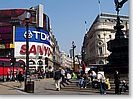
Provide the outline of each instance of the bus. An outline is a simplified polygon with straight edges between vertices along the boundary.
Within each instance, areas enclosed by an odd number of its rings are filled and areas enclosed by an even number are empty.
[[[14,73],[14,77],[16,77],[16,75],[17,71],[21,71],[23,75],[24,73],[24,71],[23,66],[22,68],[19,64],[19,62],[15,62],[13,67],[12,65],[11,67],[11,61],[10,60],[12,59],[8,58],[0,58],[0,81],[5,80],[3,81],[7,81],[7,79],[11,80],[10,79],[13,75],[13,71]]]

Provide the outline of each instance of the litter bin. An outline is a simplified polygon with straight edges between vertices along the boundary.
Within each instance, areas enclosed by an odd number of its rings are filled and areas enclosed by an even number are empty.
[[[34,93],[34,81],[27,81],[25,87],[25,91],[29,93]]]

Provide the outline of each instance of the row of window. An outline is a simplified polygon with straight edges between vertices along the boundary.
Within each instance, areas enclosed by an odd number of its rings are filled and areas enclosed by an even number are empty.
[[[102,38],[102,34],[99,34],[97,36],[98,38]],[[111,40],[112,36],[110,33],[108,36]],[[107,34],[103,34],[104,35],[104,39]]]

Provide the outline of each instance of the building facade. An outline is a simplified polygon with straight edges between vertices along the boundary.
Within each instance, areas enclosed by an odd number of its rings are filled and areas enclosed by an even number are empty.
[[[59,46],[57,41],[54,35],[53,34],[51,39],[53,42],[52,48],[53,50],[52,57],[53,55],[53,65],[54,69],[56,69],[60,67],[61,65],[61,59],[60,61],[61,56]]]
[[[63,68],[67,68],[72,69],[73,67],[73,59],[68,55],[64,52],[63,51],[59,54],[61,54],[61,65]]]
[[[25,16],[28,11],[30,13],[29,24],[28,22],[29,28],[28,27],[29,37],[29,68],[38,70],[39,69],[44,69],[45,72],[45,66],[46,68],[48,64],[49,65],[52,67],[53,67],[53,55],[55,55],[56,51],[59,52],[59,47],[56,42],[52,39],[53,35],[50,29],[50,20],[48,16],[43,12],[43,5],[39,4],[38,6],[33,7],[29,9],[14,9],[0,10],[0,57],[14,58],[14,62],[21,63],[18,65],[22,65],[25,69],[26,57],[26,25]],[[56,47],[58,47],[58,50],[54,51],[55,46]]]
[[[103,65],[108,63],[107,58],[110,54],[111,52],[107,50],[107,42],[114,39],[115,37],[115,32],[114,27],[116,24],[117,16],[112,14],[104,13],[100,14],[102,15],[98,15],[93,23],[90,28],[85,35],[84,38],[82,49],[82,58],[85,62],[87,65],[92,64],[103,64]],[[124,25],[123,32],[124,30],[125,37],[128,37],[129,23],[129,18],[126,16],[120,16],[121,18],[121,24]]]

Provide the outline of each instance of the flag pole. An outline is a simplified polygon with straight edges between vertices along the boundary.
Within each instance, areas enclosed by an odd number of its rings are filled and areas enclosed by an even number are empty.
[[[101,13],[101,4],[100,0],[98,0],[99,12],[99,16]]]
[[[87,22],[85,20],[85,31],[87,34],[88,29],[87,31]]]

